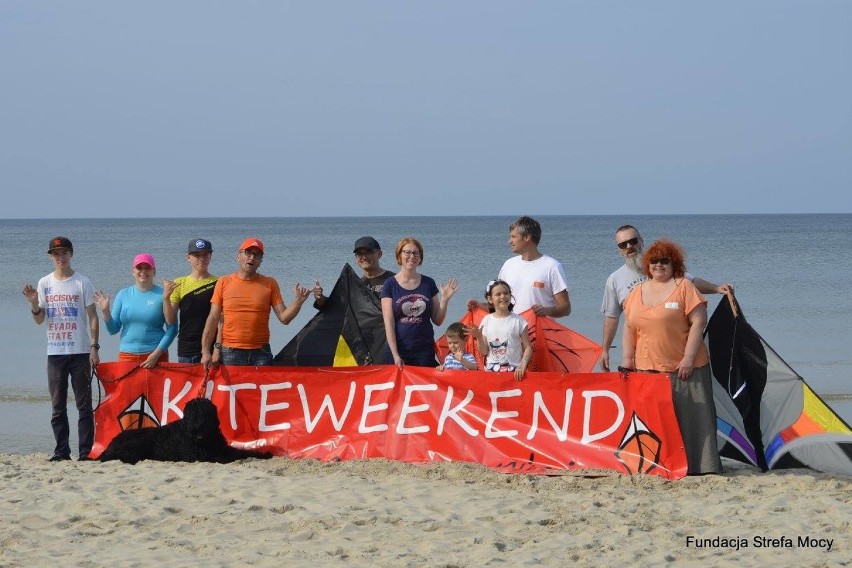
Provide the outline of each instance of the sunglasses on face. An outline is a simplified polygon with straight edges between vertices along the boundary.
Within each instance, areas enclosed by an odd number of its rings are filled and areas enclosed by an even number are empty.
[[[639,241],[639,237],[635,237],[630,239],[617,243],[617,247],[620,249],[625,249],[629,246],[635,247]]]
[[[650,264],[660,264],[665,266],[670,264],[671,263],[671,259],[667,257],[662,257],[664,258],[651,258],[650,260]]]

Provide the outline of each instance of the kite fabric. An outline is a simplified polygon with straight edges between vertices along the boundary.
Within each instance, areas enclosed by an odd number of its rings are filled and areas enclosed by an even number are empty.
[[[387,344],[381,310],[378,300],[347,262],[343,268],[333,289],[322,308],[274,358],[274,364],[280,366],[298,366],[305,367],[332,366],[341,367],[384,363]]]
[[[602,352],[602,346],[574,331],[545,316],[537,316],[531,308],[519,314],[528,322],[528,331],[533,347],[533,359],[528,371],[547,372],[592,373]],[[478,308],[466,313],[460,322],[469,327],[473,326],[478,327],[488,312]],[[475,339],[469,335],[465,344],[465,350],[476,358],[480,369],[484,369],[484,355],[479,352]],[[436,342],[436,350],[441,362],[449,352],[446,336],[442,335]]]
[[[709,321],[705,333],[714,379],[714,398],[717,414],[717,434],[720,455],[755,465],[763,470],[804,467],[824,472],[852,475],[852,430],[768,344],[746,321],[738,302],[721,301]]]

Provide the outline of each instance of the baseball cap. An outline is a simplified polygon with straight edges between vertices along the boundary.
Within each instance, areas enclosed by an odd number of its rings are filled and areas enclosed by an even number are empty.
[[[209,241],[202,239],[194,239],[189,242],[188,247],[188,254],[198,252],[206,252],[213,253],[212,245]]]
[[[67,249],[73,253],[73,246],[71,242],[67,237],[61,236],[57,236],[50,240],[49,244],[48,253],[49,253],[56,249],[63,248]]]
[[[251,237],[244,240],[240,246],[238,250],[246,250],[251,248],[255,248],[259,249],[262,253],[265,252],[263,242],[257,238]]]
[[[372,251],[381,250],[379,243],[373,237],[369,236],[365,236],[358,239],[355,243],[353,252],[354,252],[360,249],[367,249]]]
[[[154,258],[151,254],[147,253],[140,253],[134,258],[133,265],[134,268],[138,267],[141,264],[147,264],[154,268],[156,268]]]

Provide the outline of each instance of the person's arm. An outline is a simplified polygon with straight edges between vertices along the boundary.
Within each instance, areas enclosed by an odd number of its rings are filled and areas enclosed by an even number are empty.
[[[622,337],[622,362],[621,366],[627,369],[635,369],[635,337],[632,329],[629,325],[626,317],[623,324]]]
[[[110,309],[110,297],[99,290],[94,293],[93,299],[98,308],[101,312],[107,330],[110,335],[116,335],[121,329],[120,315],[121,309],[121,304],[123,296],[120,290],[113,304],[112,309]]]
[[[489,308],[487,302],[481,302],[475,299],[469,299],[467,302],[467,311],[474,311],[478,308],[483,310],[487,312]]]
[[[478,370],[478,366],[474,357],[470,354],[464,353],[461,358],[457,359],[463,367],[468,370]],[[467,358],[466,355],[470,357],[470,359]]]
[[[486,338],[485,338],[481,328],[473,326],[468,328],[468,331],[472,337],[476,340],[478,349],[483,358],[487,358],[490,352],[490,347]]]
[[[515,371],[515,379],[519,381],[523,379],[530,362],[533,356],[533,349],[530,337],[529,336],[528,329],[525,327],[522,331],[520,337],[523,349],[522,358],[520,364]]]
[[[35,323],[39,325],[45,321],[46,314],[44,309],[40,307],[37,290],[32,285],[26,284],[23,290],[23,294],[29,303],[32,316]]]
[[[163,280],[163,313],[167,325],[169,325],[177,322],[178,302],[172,302],[172,295],[177,286],[176,282],[169,280]]]
[[[567,289],[553,295],[556,305],[551,307],[545,307],[537,304],[531,307],[538,316],[545,316],[553,318],[564,317],[570,315],[571,311],[571,306],[568,292]]]
[[[393,312],[393,299],[388,297],[386,298],[381,298],[381,305],[387,343],[395,364],[399,369],[403,369],[404,363],[400,356],[398,351],[397,340],[395,332],[395,320]]]
[[[696,276],[692,281],[693,285],[703,294],[725,294],[732,293],[734,289],[733,285],[729,283],[724,283],[720,285],[710,282]]]
[[[315,297],[314,306],[315,309],[321,310],[326,303],[328,299],[323,293],[323,289],[321,286],[320,282],[316,279],[314,288],[311,291]]]
[[[289,307],[282,303],[273,306],[273,310],[279,321],[283,324],[287,325],[297,316],[300,311],[302,306],[310,294],[311,291],[297,283],[294,287],[294,300]]]
[[[211,303],[211,308],[202,333],[201,350],[201,358],[200,362],[205,368],[210,365],[212,358],[211,347],[215,338],[217,338],[219,323],[222,311],[221,305]]]
[[[690,326],[683,358],[676,368],[679,379],[685,381],[690,377],[694,368],[694,360],[703,341],[703,331],[706,325],[707,319],[707,308],[705,303],[701,303],[694,308],[687,316]]]
[[[91,304],[85,307],[88,319],[91,342],[92,345],[90,351],[90,363],[92,367],[96,367],[100,363],[99,354],[99,320],[95,304]]]
[[[439,326],[442,325],[445,319],[448,305],[450,299],[459,289],[459,285],[455,278],[450,278],[448,282],[441,286],[440,291],[440,298],[433,296],[432,301],[432,315],[431,319],[434,324]]]
[[[609,352],[612,347],[612,343],[617,332],[619,318],[616,318],[605,316],[603,323],[603,332],[602,345],[603,349],[600,366],[602,370],[606,372],[610,371],[610,367]]]

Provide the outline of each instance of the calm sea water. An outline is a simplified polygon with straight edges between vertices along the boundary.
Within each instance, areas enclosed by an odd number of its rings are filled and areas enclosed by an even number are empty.
[[[507,244],[509,217],[364,217],[352,218],[159,219],[4,220],[0,224],[0,355],[5,363],[0,370],[0,452],[24,453],[53,451],[45,373],[45,328],[33,324],[21,289],[53,270],[45,249],[51,236],[68,235],[75,245],[74,268],[90,277],[96,287],[111,295],[132,283],[131,260],[139,252],[151,252],[157,260],[157,280],[187,274],[186,246],[191,237],[211,240],[215,249],[210,271],[220,275],[235,271],[237,245],[247,236],[258,236],[267,245],[262,272],[278,279],[289,305],[296,282],[310,287],[316,279],[330,290],[345,262],[353,264],[352,245],[359,236],[374,235],[387,251],[382,264],[394,270],[393,248],[400,237],[412,235],[421,240],[426,251],[422,272],[442,283],[452,276],[459,280],[462,290],[452,299],[446,324],[461,318],[467,298],[481,298],[485,284],[511,254]],[[852,401],[836,396],[852,394],[852,304],[848,301],[852,267],[852,214],[830,215],[584,216],[538,217],[544,227],[540,250],[562,261],[568,277],[573,314],[559,321],[600,343],[602,319],[599,311],[605,278],[622,263],[614,244],[614,229],[627,222],[638,226],[648,245],[657,237],[671,237],[686,247],[689,271],[710,281],[734,283],[746,317],[774,349],[848,421],[852,421]],[[288,327],[272,321],[272,346],[275,353],[315,314],[308,303]],[[101,331],[101,358],[112,361],[118,352],[118,339]],[[720,298],[710,297],[711,313]],[[618,362],[621,353],[616,349],[612,356]],[[170,355],[176,361],[175,344]],[[70,404],[72,421],[77,419]]]

